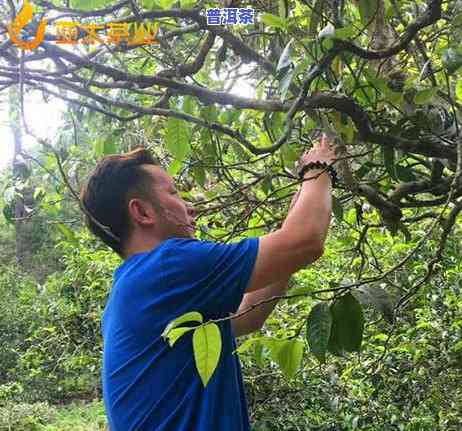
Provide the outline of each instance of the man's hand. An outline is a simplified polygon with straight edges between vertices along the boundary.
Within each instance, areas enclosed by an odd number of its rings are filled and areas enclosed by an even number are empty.
[[[332,150],[331,145],[332,142],[328,140],[327,136],[323,134],[320,141],[311,149],[303,154],[300,159],[296,164],[297,170],[306,164],[313,161],[318,161],[330,163],[336,160],[336,156],[334,151]],[[293,208],[299,196],[301,191],[301,186],[294,195],[290,204],[289,211]]]
[[[327,135],[323,134],[320,141],[314,145],[311,149],[303,154],[297,164],[297,168],[300,168],[308,163],[317,161],[324,162],[330,164],[336,160],[336,156],[334,151],[331,146],[332,142],[328,140]]]

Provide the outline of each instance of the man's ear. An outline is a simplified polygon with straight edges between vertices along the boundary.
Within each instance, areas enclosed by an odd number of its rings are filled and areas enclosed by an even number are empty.
[[[157,219],[156,217],[157,215],[152,206],[148,201],[138,198],[134,198],[129,200],[128,207],[128,213],[132,224],[138,224],[146,227],[154,225]]]

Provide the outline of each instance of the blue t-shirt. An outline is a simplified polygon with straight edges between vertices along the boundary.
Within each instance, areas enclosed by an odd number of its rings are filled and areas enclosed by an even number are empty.
[[[192,344],[192,330],[185,334],[172,347],[160,336],[168,323],[186,312],[197,311],[203,315],[204,321],[224,317],[237,311],[251,276],[258,251],[258,237],[228,244],[185,238],[168,238],[151,251],[133,255],[115,270],[112,289],[103,314],[102,329],[104,344],[102,377],[103,397],[111,431],[248,431],[250,427],[239,359],[235,353],[236,343],[229,319],[218,323],[222,339],[222,350],[217,366],[205,389],[196,368]]]

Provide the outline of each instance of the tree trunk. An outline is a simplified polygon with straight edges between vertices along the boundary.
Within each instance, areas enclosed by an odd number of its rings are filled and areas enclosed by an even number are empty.
[[[15,189],[17,196],[15,203],[15,211],[16,249],[16,259],[18,264],[24,268],[29,268],[32,258],[32,230],[33,226],[31,218],[27,218],[27,208],[32,208],[34,202],[33,197],[33,190],[27,180],[29,175],[29,168],[20,154],[22,150],[22,135],[20,119],[19,96],[17,88],[11,88],[9,95],[9,112],[10,126],[14,141],[14,153],[12,167]]]

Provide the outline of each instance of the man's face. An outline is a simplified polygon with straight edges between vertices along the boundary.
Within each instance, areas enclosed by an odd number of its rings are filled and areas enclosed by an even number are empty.
[[[163,238],[178,237],[195,238],[195,211],[192,205],[186,203],[180,196],[173,180],[167,172],[159,166],[149,165],[144,165],[143,168],[149,171],[154,178],[154,191],[156,195],[158,204],[161,208],[159,214],[155,214],[159,216],[158,230]]]

